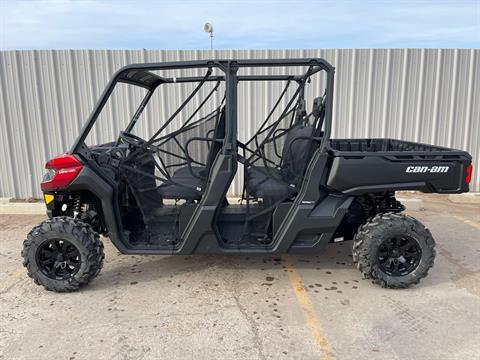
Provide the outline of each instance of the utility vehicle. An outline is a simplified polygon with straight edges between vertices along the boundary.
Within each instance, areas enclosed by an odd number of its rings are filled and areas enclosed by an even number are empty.
[[[402,288],[417,283],[434,264],[435,244],[431,234],[419,221],[402,213],[406,208],[394,197],[397,190],[415,190],[430,193],[459,193],[468,191],[471,174],[471,156],[464,151],[393,139],[331,139],[334,68],[322,58],[255,60],[207,60],[127,65],[118,71],[105,89],[70,151],[46,162],[47,171],[41,184],[49,218],[31,230],[24,242],[22,254],[29,276],[50,291],[74,291],[99,274],[104,258],[103,246],[99,236],[108,237],[120,252],[126,254],[260,253],[317,252],[333,241],[353,240],[353,260],[364,276],[385,287]],[[114,122],[100,119],[113,92],[120,85],[131,89],[123,99],[141,94],[138,107],[129,121],[122,124],[116,118],[129,111],[125,101],[116,100],[111,111]],[[265,107],[266,118],[257,120],[258,128],[251,137],[240,141],[246,130],[245,114]],[[236,176],[244,181],[241,201],[229,201],[226,195]],[[100,135],[112,133],[117,125],[122,127],[117,137],[102,143],[92,144]],[[170,100],[149,107],[156,93],[161,92]],[[264,82],[281,83],[283,90],[275,94],[272,87],[261,87]],[[251,85],[257,96],[244,99],[244,84]],[[170,109],[175,100],[179,103],[177,109]],[[320,75],[321,80],[310,81]]]

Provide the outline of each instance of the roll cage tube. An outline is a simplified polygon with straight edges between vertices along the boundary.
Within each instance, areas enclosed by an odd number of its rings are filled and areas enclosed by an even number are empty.
[[[138,120],[153,94],[154,93],[154,89],[149,89],[147,93],[140,104],[131,120],[127,126],[124,132],[130,133]]]

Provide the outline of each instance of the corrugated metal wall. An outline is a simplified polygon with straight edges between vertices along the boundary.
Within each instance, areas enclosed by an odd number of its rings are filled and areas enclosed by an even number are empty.
[[[466,150],[472,154],[474,159],[473,190],[480,191],[480,50],[420,49],[345,50],[250,50],[214,51],[213,56],[219,58],[257,58],[324,57],[336,67],[333,137],[389,137],[423,142]],[[40,197],[39,181],[43,173],[43,164],[48,158],[69,149],[109,78],[117,69],[126,64],[140,62],[157,62],[208,58],[212,56],[211,51],[65,51],[0,51],[0,197]],[[240,105],[247,107],[238,130],[243,140],[255,130],[264,115],[267,102],[272,104],[280,87],[256,83],[239,92],[243,98]],[[107,120],[103,135],[115,136],[113,122],[124,111],[132,111],[134,94],[129,94],[106,111]],[[158,111],[154,109],[147,113],[148,128],[153,129],[170,111],[172,106],[163,98]],[[241,187],[237,181],[231,192],[238,193]],[[264,99],[260,107],[251,106],[259,99]],[[180,101],[183,94],[175,93],[176,102]]]

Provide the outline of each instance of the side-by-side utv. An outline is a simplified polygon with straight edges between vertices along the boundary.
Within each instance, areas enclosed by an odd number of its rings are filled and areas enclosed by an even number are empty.
[[[415,190],[430,193],[459,193],[468,191],[472,168],[470,155],[463,151],[393,139],[331,139],[334,68],[322,58],[270,60],[211,60],[129,65],[119,70],[107,86],[70,151],[46,162],[47,171],[41,184],[49,218],[31,230],[24,242],[22,254],[29,276],[50,291],[74,291],[98,275],[103,263],[104,255],[100,234],[109,238],[119,251],[125,254],[261,253],[272,254],[291,252],[314,253],[333,241],[353,240],[353,260],[363,275],[386,287],[403,288],[418,282],[434,264],[435,243],[429,231],[419,221],[402,213],[406,208],[394,198],[397,190]],[[132,94],[141,95],[132,117],[120,124],[117,117],[131,107]],[[111,107],[105,105],[118,86],[128,87],[124,101],[117,99]],[[242,198],[237,201],[226,198],[229,187],[243,183]],[[252,122],[246,122],[247,114],[258,115],[265,108],[265,118],[255,119],[258,129],[250,129]],[[103,142],[95,142],[101,134],[119,134]],[[245,84],[258,92],[245,99]],[[153,101],[161,91],[160,104]],[[110,110],[106,120],[101,117]]]

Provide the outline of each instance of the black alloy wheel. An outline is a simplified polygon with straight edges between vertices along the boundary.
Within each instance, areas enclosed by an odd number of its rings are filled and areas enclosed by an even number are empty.
[[[377,254],[377,259],[379,263],[379,267],[387,274],[393,276],[403,276],[412,272],[419,264],[422,254],[421,249],[417,241],[411,237],[407,236],[397,236],[384,240],[379,247]]]
[[[37,251],[37,255],[36,258],[38,267],[43,274],[52,279],[59,280],[65,280],[71,277],[77,273],[81,265],[81,260],[80,253],[76,247],[69,241],[60,239],[51,239],[44,242]]]

